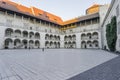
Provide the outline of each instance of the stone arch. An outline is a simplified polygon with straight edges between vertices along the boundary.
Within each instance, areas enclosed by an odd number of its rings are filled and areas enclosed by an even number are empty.
[[[87,48],[92,48],[92,42],[91,41],[87,41]]]
[[[64,42],[64,47],[67,48],[68,47],[68,43],[66,42]]]
[[[64,41],[67,41],[67,36],[64,36]]]
[[[87,48],[87,45],[85,41],[82,41],[81,44],[81,48]]]
[[[35,39],[40,39],[40,33],[36,32],[35,35]]]
[[[58,36],[57,39],[60,40],[60,36]]]
[[[57,48],[57,44],[58,43],[54,42],[54,48]]]
[[[34,32],[29,32],[29,38],[34,38]]]
[[[40,43],[37,39],[35,42],[35,46],[36,48],[40,48]]]
[[[76,35],[72,35],[72,39],[75,40],[76,40]]]
[[[50,35],[50,39],[53,40],[53,35]]]
[[[13,40],[10,38],[6,38],[8,39],[5,39],[4,43],[5,49],[13,48]]]
[[[54,40],[57,40],[57,36],[55,34],[54,36]]]
[[[92,38],[92,34],[91,33],[87,33],[87,38],[90,39]]]
[[[72,48],[72,42],[69,41],[68,44],[68,48]]]
[[[94,39],[98,39],[98,32],[93,32],[92,37]]]
[[[23,48],[27,49],[28,47],[28,42],[25,38],[23,41],[22,39]]]
[[[70,41],[71,39],[72,41],[72,36],[71,35],[68,36]]]
[[[13,29],[9,28],[8,27],[5,31],[5,36],[12,36],[13,32]]]
[[[21,30],[18,29],[14,31],[15,33],[15,37],[20,37],[21,35]]]
[[[74,41],[72,42],[73,48],[76,48],[76,42]]]
[[[46,41],[45,43],[45,47],[48,48],[50,47],[50,45],[49,41]]]
[[[19,39],[15,39],[14,42],[14,47],[17,48],[21,48],[19,47],[21,44],[21,40]]]
[[[46,40],[50,39],[50,38],[49,34],[46,34],[45,37]]]
[[[23,33],[23,37],[27,37],[26,38],[28,37],[28,32],[26,31],[21,32]]]
[[[81,40],[84,40],[86,38],[86,34],[84,33],[82,34],[81,35]]]
[[[59,49],[60,47],[60,42],[57,43],[58,47]]]
[[[51,46],[53,46],[53,42],[51,40],[50,45]]]
[[[94,48],[99,48],[99,42],[96,40],[94,40],[93,43]]]

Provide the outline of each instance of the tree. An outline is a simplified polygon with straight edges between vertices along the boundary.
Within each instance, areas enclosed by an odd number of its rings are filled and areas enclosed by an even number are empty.
[[[116,50],[116,46],[117,34],[117,29],[116,20],[116,16],[114,16],[113,18],[112,16],[111,23],[107,24],[106,27],[106,34],[107,44],[110,50],[111,51],[115,51]]]

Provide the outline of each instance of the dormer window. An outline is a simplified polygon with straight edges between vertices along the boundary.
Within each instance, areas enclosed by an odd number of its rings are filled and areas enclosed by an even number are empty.
[[[4,4],[6,4],[6,2],[1,2]]]
[[[39,16],[42,16],[41,12],[40,14],[39,12]]]
[[[53,19],[56,21],[57,21],[57,19]]]
[[[47,16],[45,17],[49,19],[49,16]]]

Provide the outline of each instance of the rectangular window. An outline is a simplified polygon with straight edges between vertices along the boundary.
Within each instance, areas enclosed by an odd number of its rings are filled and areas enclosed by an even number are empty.
[[[4,11],[0,9],[0,14],[5,14],[5,11]]]
[[[120,15],[119,8],[119,4],[116,9],[116,13],[117,17]]]
[[[7,16],[8,15],[12,17],[14,17],[14,13],[10,12],[7,12]]]
[[[47,16],[45,17],[49,19],[49,16]]]
[[[41,12],[40,14],[39,12],[39,16],[42,16]]]
[[[6,22],[6,26],[11,27],[12,27],[12,24],[13,20],[11,20],[7,19]]]
[[[120,33],[120,22],[118,22],[118,27],[117,25],[118,33],[119,35]]]
[[[120,38],[119,40],[119,48],[120,46]]]

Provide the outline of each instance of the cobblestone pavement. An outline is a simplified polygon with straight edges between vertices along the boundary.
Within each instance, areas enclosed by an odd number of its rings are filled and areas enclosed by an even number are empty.
[[[65,80],[70,78],[71,77],[76,75],[93,68],[94,67],[112,59],[118,56],[105,51],[99,50],[92,50],[74,49],[45,49],[44,52],[40,49],[34,49],[32,50],[0,50],[0,80]],[[104,70],[110,71],[111,68],[107,68]],[[98,68],[97,72],[101,71],[101,69],[99,70]],[[88,80],[83,78],[82,78],[81,80]],[[76,76],[76,80],[80,80],[77,78]],[[115,68],[118,69],[119,69],[120,68]],[[98,79],[93,79],[96,80]],[[114,80],[116,79],[111,79]],[[116,70],[118,71],[120,70]],[[101,78],[100,80],[102,80]],[[88,77],[89,79],[89,76]]]
[[[67,80],[120,80],[120,56],[118,57],[113,59],[109,61],[95,67],[91,69],[80,74],[69,79]]]

